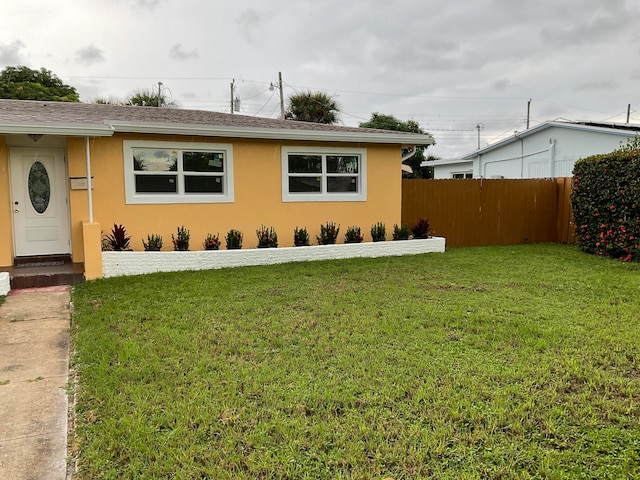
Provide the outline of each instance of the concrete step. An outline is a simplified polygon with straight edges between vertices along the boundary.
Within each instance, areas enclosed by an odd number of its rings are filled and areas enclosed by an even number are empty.
[[[10,279],[10,285],[12,290],[18,289],[44,287],[66,285],[74,285],[85,281],[84,274],[84,265],[81,263],[72,263],[70,255],[55,255],[51,256],[23,257],[16,258],[14,261],[14,266],[6,269],[9,273]]]

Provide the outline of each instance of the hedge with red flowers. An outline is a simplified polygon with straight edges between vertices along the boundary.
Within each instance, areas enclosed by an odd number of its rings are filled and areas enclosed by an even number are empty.
[[[571,198],[575,219],[577,244],[584,252],[612,257],[625,261],[640,261],[640,140],[636,137],[634,141],[629,141],[627,145],[611,153],[591,156],[577,161],[574,168]]]

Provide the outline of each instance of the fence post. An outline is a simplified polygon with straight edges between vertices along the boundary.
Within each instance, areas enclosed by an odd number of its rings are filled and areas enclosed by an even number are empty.
[[[560,177],[555,180],[557,180],[558,196],[557,194],[558,202],[557,237],[556,241],[559,243],[575,243],[575,229],[574,218],[570,200],[572,177]]]

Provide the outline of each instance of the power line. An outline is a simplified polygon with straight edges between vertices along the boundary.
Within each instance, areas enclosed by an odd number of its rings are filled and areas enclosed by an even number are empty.
[[[275,94],[275,90],[273,90],[269,98],[257,112],[254,113],[253,116],[257,116],[271,100]]]
[[[358,90],[344,90],[339,89],[331,91],[348,94],[363,95],[372,95],[382,97],[389,97],[423,99],[497,101],[524,101],[527,97],[500,97],[478,96],[434,95],[382,92]],[[193,77],[156,75],[152,76],[122,76],[106,75],[102,76],[78,75],[60,75],[64,78],[71,79],[94,79],[117,80],[154,80],[161,77],[166,80],[187,81],[228,81],[232,77],[217,77],[211,76]],[[425,118],[440,117],[457,118],[472,117],[478,120],[493,118],[505,118],[501,116],[465,114],[453,115],[406,113],[398,113],[394,115],[410,116],[414,118]],[[606,112],[576,105],[567,104],[552,100],[541,98],[532,98],[537,101],[597,113],[607,114],[609,119],[622,114],[617,113],[612,115]],[[343,115],[360,120],[367,120],[358,115],[359,112],[350,112],[342,111]],[[267,82],[251,79],[242,79],[242,81],[258,84],[267,85]],[[312,88],[288,84],[286,85],[296,91],[300,88],[307,89]],[[190,103],[202,102],[202,104],[211,100],[191,100]],[[265,90],[254,96],[259,96],[267,91]],[[320,88],[325,91],[332,89]]]
[[[162,78],[166,80],[196,81],[210,81],[212,80],[229,81],[233,79],[233,77],[177,77],[160,75],[139,77],[140,76],[86,76],[64,75],[60,75],[61,78],[70,79],[86,79],[97,80],[101,79],[124,80],[153,80],[157,78]],[[254,83],[262,83],[257,81]]]
[[[310,87],[297,85],[287,84],[287,86],[295,90],[300,89],[329,90],[339,93],[407,98],[441,99],[448,100],[454,100],[503,101],[522,101],[529,99],[526,97],[464,96],[450,95],[434,95],[382,92],[354,90],[329,89],[322,87]],[[156,75],[152,76],[116,76],[106,75],[102,76],[92,75],[59,75],[66,79],[90,79],[94,80],[98,79],[115,80],[153,80],[160,78],[167,80],[192,81],[230,81],[234,77],[215,77],[211,76],[195,77],[173,76]],[[562,103],[554,100],[533,97],[532,100],[597,113],[608,114],[610,113],[598,110],[580,106]],[[244,81],[259,84],[267,85],[267,82],[251,79],[241,79]]]

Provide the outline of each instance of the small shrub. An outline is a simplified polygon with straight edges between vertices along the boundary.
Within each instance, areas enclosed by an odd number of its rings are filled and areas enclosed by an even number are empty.
[[[361,233],[360,227],[356,226],[349,226],[345,234],[345,243],[361,243],[364,239]]]
[[[396,224],[394,224],[393,236],[392,236],[394,241],[399,240],[408,240],[411,234],[411,232],[408,225],[403,223],[401,227],[400,227]]]
[[[225,238],[226,243],[226,247],[228,250],[237,249],[242,249],[243,235],[240,231],[235,229],[231,229],[227,234]]]
[[[430,234],[430,226],[428,220],[420,218],[415,226],[412,227],[411,231],[414,239],[424,239],[429,238]]]
[[[373,242],[386,241],[386,227],[382,222],[378,222],[371,227],[371,236]]]
[[[213,235],[208,233],[203,243],[203,246],[205,250],[218,250],[220,246],[219,234]]]
[[[258,239],[258,248],[276,248],[278,245],[278,240],[277,233],[273,227],[266,228],[262,224],[260,229],[255,231]]]
[[[107,238],[107,235],[102,232],[101,230],[101,236],[102,234],[101,241],[101,250],[104,251],[113,251],[111,244]]]
[[[324,225],[320,225],[320,236],[316,237],[319,245],[327,245],[336,243],[340,228],[341,227],[333,222],[328,222]]]
[[[129,246],[131,237],[127,236],[125,227],[122,225],[117,225],[114,223],[111,233],[105,237],[105,242],[102,244],[107,247],[107,249],[115,251],[121,251],[129,249]]]
[[[296,227],[294,230],[294,246],[309,246],[310,242],[310,238],[306,228],[305,227],[301,228]]]
[[[177,237],[172,234],[172,242],[174,247],[174,251],[188,251],[189,249],[190,231],[185,229],[183,225],[177,229]]]
[[[147,236],[147,243],[142,239],[143,246],[145,251],[160,251],[163,245],[162,235],[157,234],[151,234]]]

